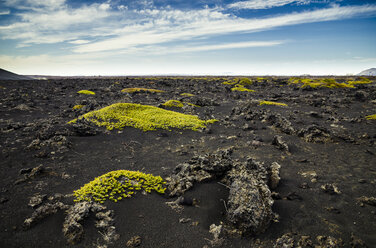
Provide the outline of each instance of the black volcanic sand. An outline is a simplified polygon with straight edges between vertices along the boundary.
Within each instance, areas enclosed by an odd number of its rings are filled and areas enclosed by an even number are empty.
[[[136,170],[164,177],[171,175],[177,165],[197,155],[213,152],[220,148],[234,147],[233,160],[245,161],[248,156],[266,164],[277,162],[281,165],[281,181],[275,191],[281,196],[274,202],[273,211],[279,215],[279,221],[271,223],[265,233],[259,235],[227,236],[221,247],[272,247],[278,238],[287,233],[292,233],[299,237],[308,235],[315,244],[317,236],[330,236],[336,239],[342,239],[344,247],[367,247],[353,245],[352,236],[363,241],[369,247],[376,247],[376,207],[370,203],[362,203],[358,197],[376,197],[376,120],[366,120],[364,116],[376,114],[376,78],[370,78],[375,83],[348,88],[332,89],[326,88],[310,89],[288,84],[288,78],[267,78],[247,87],[256,92],[231,92],[231,86],[222,84],[227,78],[122,78],[68,79],[41,81],[0,81],[0,125],[1,129],[0,156],[0,247],[69,247],[62,231],[65,214],[62,210],[41,220],[29,229],[23,229],[23,221],[32,215],[34,209],[28,205],[30,197],[36,194],[45,194],[47,198],[57,193],[68,195],[96,177],[113,170]],[[128,240],[134,236],[141,236],[141,247],[209,247],[213,235],[209,233],[209,225],[227,223],[225,205],[228,195],[228,188],[215,181],[197,184],[185,194],[187,198],[197,198],[197,206],[185,206],[181,212],[176,212],[164,203],[177,199],[152,193],[146,196],[139,193],[131,198],[115,203],[106,200],[105,205],[114,212],[115,226],[120,238],[108,247],[125,247]],[[83,113],[119,102],[131,102],[156,106],[170,99],[182,100],[202,106],[198,108],[181,109],[177,108],[172,110],[199,115],[202,119],[216,118],[220,121],[199,132],[188,130],[161,130],[146,132],[128,127],[122,130],[106,131],[102,128],[92,128],[92,136],[81,136],[66,123]],[[84,237],[76,247],[92,247],[102,242],[102,236],[94,226],[95,218],[91,216],[84,220]],[[288,134],[279,128],[277,124],[251,113],[279,114],[290,122],[295,132]],[[128,87],[142,87],[164,90],[166,93],[143,93],[125,94],[120,91]],[[301,131],[311,126],[317,127],[321,130],[317,135],[318,139],[309,140]],[[274,135],[278,135],[289,145],[289,151],[282,150],[272,143]],[[259,105],[254,100],[269,100],[288,104],[288,107]],[[320,187],[326,184],[335,185],[341,193],[326,192]],[[31,177],[27,176],[31,168],[43,165],[43,171]],[[80,90],[93,90],[96,96],[76,94]],[[65,204],[73,204],[73,196],[62,199]],[[87,105],[80,110],[71,110],[77,104]],[[195,97],[181,97],[180,93],[193,93]],[[179,223],[180,218],[189,218],[188,223]],[[312,176],[302,176],[305,171]]]

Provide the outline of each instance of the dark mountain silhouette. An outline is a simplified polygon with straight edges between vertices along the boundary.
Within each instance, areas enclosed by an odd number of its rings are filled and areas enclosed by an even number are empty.
[[[361,72],[358,74],[356,75],[363,76],[376,76],[376,68],[372,68],[365,70]]]
[[[16,74],[0,68],[0,80],[33,80],[33,78],[26,76]]]

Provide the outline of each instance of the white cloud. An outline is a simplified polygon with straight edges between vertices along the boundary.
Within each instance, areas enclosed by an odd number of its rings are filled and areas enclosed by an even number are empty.
[[[57,43],[75,39],[79,39],[82,35],[93,36],[95,37],[107,34],[101,30],[96,30],[96,26],[101,27],[104,21],[119,14],[111,10],[111,6],[108,3],[85,5],[80,8],[73,9],[68,7],[63,0],[33,1],[13,1],[9,0],[6,3],[10,6],[21,3],[25,4],[15,8],[31,7],[32,10],[22,12],[16,15],[20,20],[6,26],[0,26],[0,39],[18,39],[22,40],[21,46],[29,44]],[[107,31],[111,30],[110,25],[107,25]]]
[[[79,45],[82,44],[86,44],[90,42],[89,40],[72,40],[74,41],[70,41],[67,43]]]
[[[142,14],[149,17],[149,21],[142,24],[132,24],[114,31],[115,37],[100,41],[76,47],[74,51],[80,53],[127,49],[138,46],[157,44],[181,40],[190,40],[202,37],[206,38],[212,36],[243,32],[258,32],[278,27],[308,23],[345,19],[357,16],[375,15],[376,11],[376,5],[350,6],[341,7],[336,5],[329,8],[290,14],[274,17],[250,19],[240,18],[230,15],[224,14],[217,9],[207,9],[195,11],[163,10],[145,10],[141,11]]]
[[[0,15],[9,15],[10,13],[10,11],[8,10],[4,11],[0,11]]]
[[[250,0],[248,1],[243,1],[237,2],[227,5],[229,8],[242,9],[267,9],[275,7],[278,7],[293,3],[302,4],[306,4],[312,1],[308,0]]]

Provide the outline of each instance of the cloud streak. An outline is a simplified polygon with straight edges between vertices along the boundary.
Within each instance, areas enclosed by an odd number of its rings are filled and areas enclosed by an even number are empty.
[[[275,7],[280,7],[285,5],[294,3],[299,4],[307,4],[312,1],[306,0],[250,0],[248,1],[243,1],[237,2],[227,5],[229,8],[240,9],[267,9]]]
[[[186,12],[174,10],[155,10],[145,11],[141,13],[153,17],[151,21],[144,24],[131,25],[115,31],[116,37],[93,43],[77,46],[73,51],[79,53],[93,52],[126,49],[137,46],[156,44],[184,40],[191,40],[197,38],[210,38],[208,37],[237,33],[247,33],[264,31],[279,27],[308,23],[339,20],[360,16],[371,15],[375,15],[376,11],[376,5],[365,5],[361,6],[333,6],[329,8],[290,14],[274,17],[247,19],[225,14],[216,9],[208,9],[197,11],[190,11]]]

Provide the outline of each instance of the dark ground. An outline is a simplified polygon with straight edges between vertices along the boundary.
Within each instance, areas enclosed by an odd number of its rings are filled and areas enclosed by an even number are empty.
[[[310,236],[314,244],[318,235],[328,236],[343,240],[343,247],[367,247],[354,245],[354,237],[360,239],[369,247],[376,247],[376,203],[371,201],[361,203],[358,197],[376,197],[376,120],[366,120],[364,116],[376,114],[376,78],[372,84],[359,85],[354,89],[331,89],[327,88],[303,89],[296,85],[287,85],[288,78],[267,78],[247,87],[257,92],[231,92],[231,86],[221,84],[226,79],[184,78],[130,78],[68,79],[41,81],[0,81],[0,221],[0,247],[69,247],[62,231],[65,211],[59,211],[26,230],[22,227],[24,220],[32,215],[34,209],[28,206],[29,198],[36,194],[46,194],[47,198],[57,193],[68,195],[96,177],[113,170],[138,170],[167,178],[178,164],[188,160],[193,156],[213,152],[219,148],[234,147],[233,160],[244,161],[247,155],[267,164],[278,162],[281,166],[281,181],[276,190],[281,199],[276,199],[272,210],[279,215],[279,222],[271,223],[265,233],[255,236],[247,235],[243,237],[227,236],[222,247],[272,247],[278,238],[287,233],[293,233],[297,237]],[[185,196],[198,199],[198,206],[186,206],[179,214],[164,203],[173,200],[155,193],[145,196],[140,194],[116,203],[106,201],[105,205],[114,211],[115,226],[120,239],[108,247],[125,247],[128,240],[134,236],[141,236],[141,247],[208,247],[213,236],[209,232],[209,225],[226,222],[225,207],[228,189],[214,181],[195,185]],[[118,102],[131,102],[157,106],[171,99],[182,100],[203,106],[199,108],[173,109],[182,112],[195,114],[204,119],[216,118],[220,121],[209,126],[209,130],[198,132],[187,130],[161,130],[146,132],[131,128],[126,128],[120,132],[94,128],[95,136],[81,136],[66,123],[81,114]],[[85,236],[76,247],[93,247],[102,237],[94,226],[94,217],[90,217],[84,221]],[[166,93],[145,93],[125,94],[120,91],[128,87],[140,87],[160,89]],[[274,135],[280,135],[289,147],[289,151],[285,151],[272,144]],[[288,104],[288,107],[259,105],[253,100],[269,100]],[[335,185],[341,193],[326,192],[320,187],[326,184]],[[43,164],[43,171],[28,178],[31,169]],[[294,131],[290,133],[279,126],[287,119]],[[96,92],[95,96],[76,94],[83,89]],[[63,201],[68,204],[73,204],[73,197],[66,196]],[[87,105],[80,110],[71,110],[77,104]],[[193,93],[195,97],[182,97],[180,93]],[[180,218],[191,218],[187,223],[179,223]],[[278,113],[283,119],[274,118]]]

